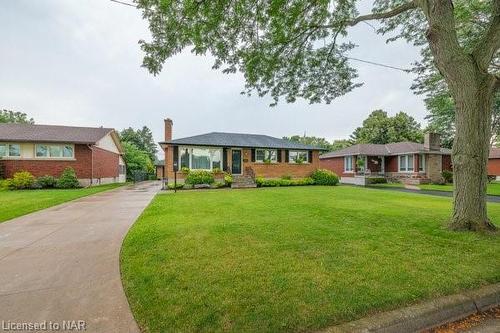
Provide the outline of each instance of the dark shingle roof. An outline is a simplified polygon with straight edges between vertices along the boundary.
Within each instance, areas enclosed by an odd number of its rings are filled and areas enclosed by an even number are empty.
[[[233,133],[214,132],[204,134],[183,138],[173,140],[169,142],[160,142],[160,144],[191,145],[216,146],[221,147],[244,147],[265,148],[288,149],[322,150],[325,150],[322,148],[298,143],[265,135]]]
[[[489,158],[500,158],[500,148],[491,148],[489,155]]]
[[[336,151],[327,153],[320,156],[320,159],[353,155],[368,155],[385,156],[401,154],[408,153],[419,153],[428,152],[424,149],[424,145],[420,143],[410,142],[397,142],[399,143],[379,144],[359,144],[355,145]],[[446,148],[441,148],[440,151],[441,154],[451,154],[451,150]]]
[[[110,128],[77,127],[69,126],[45,125],[19,124],[8,124],[0,124],[0,141],[6,141],[10,142],[14,141],[19,142],[61,142],[87,144],[93,144],[114,130]]]

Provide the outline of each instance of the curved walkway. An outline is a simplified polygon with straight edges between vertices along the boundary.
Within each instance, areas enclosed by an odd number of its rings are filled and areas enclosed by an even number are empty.
[[[148,182],[109,191],[86,197],[28,215],[0,224],[0,309],[0,326],[15,323],[46,323],[47,329],[51,322],[61,325],[59,331],[70,321],[85,321],[86,332],[139,332],[138,328],[131,313],[121,284],[119,264],[119,255],[122,241],[129,228],[149,203],[160,188],[157,183]]]

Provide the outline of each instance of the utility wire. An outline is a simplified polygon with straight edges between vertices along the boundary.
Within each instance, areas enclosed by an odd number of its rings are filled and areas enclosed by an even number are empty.
[[[371,61],[364,60],[356,58],[350,57],[345,57],[348,59],[365,63],[377,66],[393,69],[401,71],[406,73],[410,73],[411,71],[410,69],[406,69],[389,65],[379,63]]]
[[[117,0],[109,0],[109,1],[124,5],[130,6],[136,8],[137,8],[137,6],[133,4]]]

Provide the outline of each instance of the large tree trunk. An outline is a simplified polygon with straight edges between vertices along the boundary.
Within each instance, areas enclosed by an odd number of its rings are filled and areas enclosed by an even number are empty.
[[[427,18],[429,26],[426,35],[437,68],[443,76],[453,97],[456,108],[456,131],[452,155],[454,175],[454,205],[450,228],[458,230],[487,230],[496,228],[488,221],[486,201],[487,167],[488,160],[491,118],[492,97],[495,90],[496,78],[483,70],[473,55],[466,53],[459,43],[457,38],[453,4],[451,0],[421,0],[417,2]]]
[[[456,132],[452,156],[454,176],[454,202],[452,219],[449,226],[455,230],[489,230],[494,229],[487,216],[486,196],[487,180],[487,167],[489,151],[492,97],[493,93],[490,77],[475,70],[474,77],[465,77],[461,85],[455,85],[454,97],[456,106]]]

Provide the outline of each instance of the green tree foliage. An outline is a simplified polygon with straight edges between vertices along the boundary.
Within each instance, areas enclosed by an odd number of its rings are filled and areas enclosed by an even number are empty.
[[[327,139],[319,137],[311,136],[306,136],[294,135],[290,137],[283,137],[283,139],[290,141],[299,143],[307,145],[310,145],[327,149],[327,150],[331,150],[331,145],[328,141]]]
[[[156,159],[156,154],[158,151],[157,145],[154,140],[151,130],[147,127],[143,125],[142,129],[135,130],[131,127],[124,129],[120,132],[120,137],[122,142],[126,142],[134,144],[138,148],[146,152],[152,162]]]
[[[27,113],[17,112],[3,109],[5,110],[0,110],[0,123],[17,123],[34,124],[34,122],[33,118],[28,118]]]
[[[352,143],[350,140],[344,139],[336,139],[335,141],[334,139],[331,145],[331,151],[336,151],[341,149],[346,148],[352,145]]]
[[[126,163],[127,169],[127,179],[133,179],[135,172],[154,173],[154,166],[149,154],[142,149],[138,147],[133,143],[125,141],[123,143],[124,152],[125,152],[123,156]]]
[[[423,132],[419,123],[414,120],[414,118],[403,112],[399,112],[394,117],[389,117],[385,111],[377,110],[371,113],[363,122],[362,127],[358,127],[351,136],[351,140],[355,143],[364,143],[383,144],[406,141],[419,142],[423,142]]]

